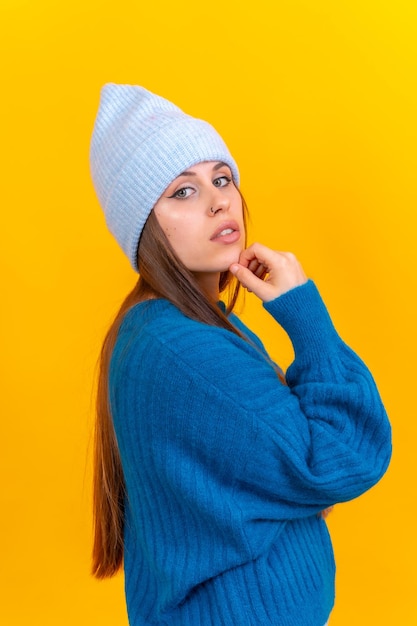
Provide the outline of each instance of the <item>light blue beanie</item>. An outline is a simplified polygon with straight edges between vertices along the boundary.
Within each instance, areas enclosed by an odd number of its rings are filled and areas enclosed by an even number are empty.
[[[90,154],[91,173],[96,192],[105,215],[108,227],[129,259],[133,268],[137,271],[137,252],[139,240],[146,221],[152,209],[164,191],[175,178],[189,167],[204,161],[223,161],[231,168],[233,179],[238,185],[239,173],[236,164],[223,140],[211,125],[206,122],[187,115],[171,102],[138,86],[107,84],[102,88],[100,104],[93,132]]]

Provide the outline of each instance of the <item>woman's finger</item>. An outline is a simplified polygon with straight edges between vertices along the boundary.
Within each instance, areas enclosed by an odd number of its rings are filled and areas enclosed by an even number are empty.
[[[306,282],[307,278],[300,263],[292,253],[275,251],[256,242],[240,253],[239,263],[231,265],[230,271],[234,274],[244,287],[253,292],[264,301],[272,300],[293,288]]]
[[[274,299],[276,296],[274,292],[271,292],[270,286],[263,280],[255,275],[250,269],[239,264],[235,263],[229,268],[231,272],[248,291],[255,293],[261,300],[266,301]]]

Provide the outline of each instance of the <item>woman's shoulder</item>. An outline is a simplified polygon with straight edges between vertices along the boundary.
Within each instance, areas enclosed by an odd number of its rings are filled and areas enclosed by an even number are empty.
[[[146,300],[138,303],[131,307],[126,313],[120,328],[121,332],[133,332],[138,329],[151,328],[156,324],[160,324],[163,322],[175,323],[182,315],[178,308],[167,300],[162,298],[155,298]]]
[[[127,312],[121,325],[121,333],[137,334],[138,333],[156,333],[159,337],[166,335],[188,333],[195,331],[209,331],[217,328],[187,317],[181,310],[169,301],[163,298],[145,300],[135,305]]]
[[[121,325],[121,333],[153,332],[156,330],[158,335],[176,333],[204,332],[210,334],[226,333],[226,337],[231,333],[225,329],[190,318],[185,314],[176,306],[166,299],[161,298],[159,299],[150,299],[139,303],[135,305],[127,312]],[[231,313],[228,317],[230,321],[241,333],[253,335],[252,331],[246,327],[237,315]],[[219,302],[218,306],[223,313],[226,313],[226,308],[223,302]]]
[[[218,359],[220,354],[224,357],[228,351],[241,353],[254,352],[259,358],[259,350],[263,350],[262,343],[254,333],[250,331],[236,315],[230,314],[229,320],[239,333],[234,333],[230,330],[201,322],[188,317],[174,305],[165,299],[155,299],[142,302],[132,307],[127,313],[120,328],[116,345],[116,351],[122,351],[125,356],[141,353],[144,358],[149,350],[161,352],[166,358],[183,359],[189,364],[190,360],[195,361]],[[225,312],[224,307],[219,303],[220,308]]]

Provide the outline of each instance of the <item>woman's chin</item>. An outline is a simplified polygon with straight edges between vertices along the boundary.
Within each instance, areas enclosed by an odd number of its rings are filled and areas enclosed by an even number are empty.
[[[223,271],[228,271],[231,265],[235,263],[239,263],[240,257],[243,250],[243,248],[239,247],[239,248],[233,251],[233,253],[231,250],[231,253],[226,261],[227,265]]]

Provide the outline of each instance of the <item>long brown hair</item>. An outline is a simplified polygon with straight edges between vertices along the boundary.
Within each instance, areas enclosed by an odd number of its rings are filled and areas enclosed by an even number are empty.
[[[99,579],[113,576],[120,569],[123,559],[123,540],[125,492],[125,486],[122,467],[112,420],[108,389],[108,376],[110,361],[120,326],[127,311],[136,304],[151,297],[161,297],[169,300],[188,317],[201,322],[224,328],[242,337],[241,333],[232,325],[227,316],[233,309],[237,301],[240,285],[229,272],[220,273],[219,288],[220,293],[227,292],[227,305],[225,314],[216,304],[210,300],[193,275],[178,258],[152,211],[143,230],[140,241],[138,258],[139,280],[122,304],[105,338],[100,355],[97,391],[97,412],[94,441],[93,514],[93,527],[94,535],[92,561],[92,574]],[[242,196],[243,214],[246,227],[247,208]]]

